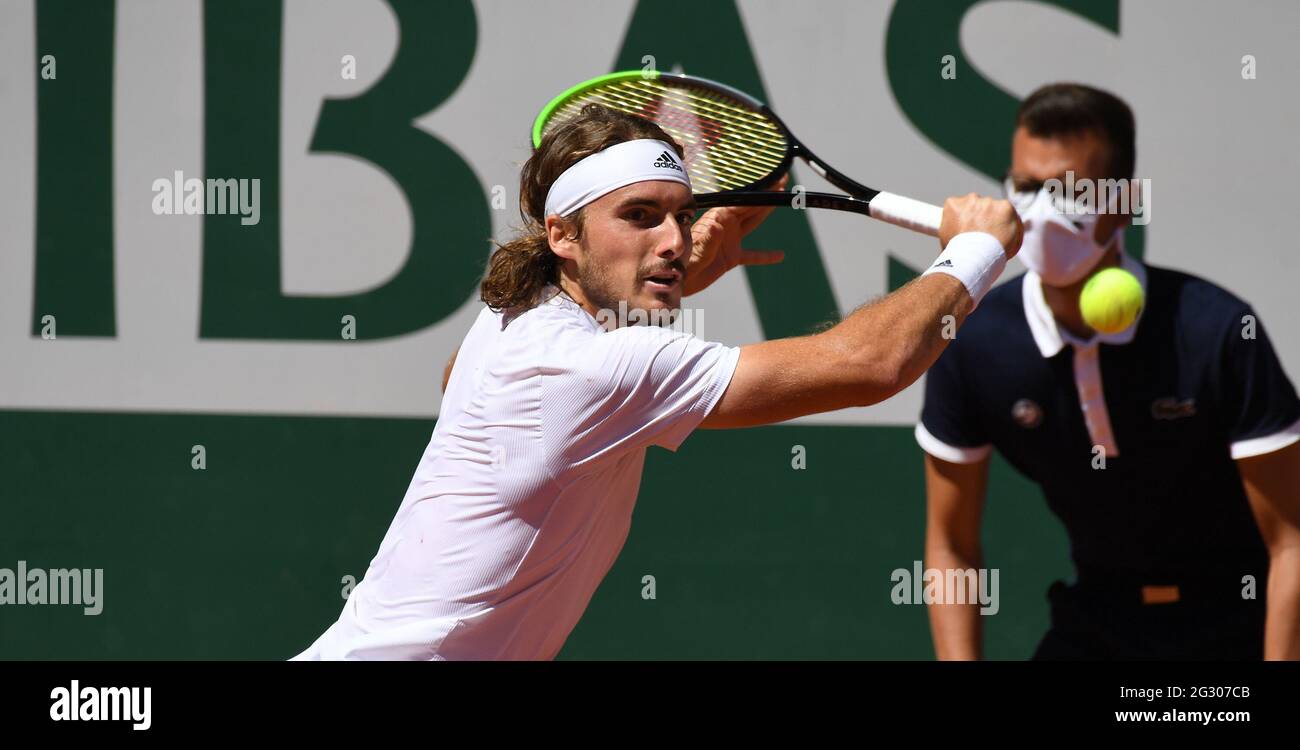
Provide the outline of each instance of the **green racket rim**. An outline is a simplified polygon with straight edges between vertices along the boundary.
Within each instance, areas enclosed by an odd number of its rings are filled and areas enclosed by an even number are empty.
[[[593,88],[610,83],[633,78],[640,78],[646,80],[658,80],[660,73],[656,70],[630,70],[611,73],[587,80],[573,86],[556,96],[542,109],[535,120],[532,130],[532,143],[534,148],[540,146],[545,125],[556,110],[569,100],[580,95]]]
[[[637,114],[657,121],[685,150],[685,165],[697,194],[764,189],[787,170],[798,145],[785,126],[765,104],[727,85],[685,74],[643,70],[630,70],[607,74],[573,85],[547,103],[534,121],[531,138],[533,149],[539,148],[545,136],[571,118],[587,99],[629,114]],[[658,115],[644,115],[636,110],[646,96],[674,101],[676,107],[687,107],[693,127],[658,119]]]

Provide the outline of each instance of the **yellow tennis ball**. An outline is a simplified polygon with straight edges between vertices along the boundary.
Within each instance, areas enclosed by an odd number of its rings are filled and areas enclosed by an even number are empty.
[[[1140,283],[1134,275],[1120,268],[1112,267],[1101,271],[1090,278],[1081,292],[1079,303],[1084,320],[1091,328],[1102,333],[1110,334],[1125,330],[1136,320],[1144,304],[1144,294]]]

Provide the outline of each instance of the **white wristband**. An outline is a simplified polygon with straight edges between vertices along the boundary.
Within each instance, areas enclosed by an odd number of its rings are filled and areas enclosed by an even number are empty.
[[[933,273],[944,273],[955,277],[964,284],[974,303],[972,309],[976,308],[1006,266],[1006,254],[1000,242],[990,234],[983,232],[965,232],[954,237],[923,276]]]

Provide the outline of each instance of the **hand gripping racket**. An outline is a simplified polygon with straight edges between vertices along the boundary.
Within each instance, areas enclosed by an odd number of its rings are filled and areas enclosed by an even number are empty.
[[[924,234],[937,236],[943,209],[920,201],[866,187],[829,166],[793,136],[781,120],[765,104],[727,85],[690,75],[636,70],[603,75],[572,87],[550,101],[535,119],[532,135],[534,149],[555,128],[578,116],[583,106],[594,103],[656,122],[686,149],[685,159],[699,208],[721,206],[803,206],[856,212]],[[786,173],[797,155],[829,182],[845,191],[847,195],[804,191],[778,192],[767,189]]]

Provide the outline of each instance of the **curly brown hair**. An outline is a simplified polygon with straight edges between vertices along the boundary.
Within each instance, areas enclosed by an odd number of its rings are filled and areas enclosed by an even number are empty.
[[[685,157],[684,149],[653,121],[589,103],[581,111],[580,116],[548,133],[522,168],[520,180],[520,210],[524,225],[516,238],[498,247],[491,256],[481,287],[481,300],[493,309],[529,308],[538,304],[541,293],[548,284],[558,284],[560,259],[551,251],[545,227],[544,207],[547,195],[552,185],[563,172],[583,158],[622,142],[640,139],[657,139],[671,144],[681,159]],[[578,239],[583,229],[583,209],[570,216],[574,229],[573,238]]]

